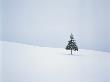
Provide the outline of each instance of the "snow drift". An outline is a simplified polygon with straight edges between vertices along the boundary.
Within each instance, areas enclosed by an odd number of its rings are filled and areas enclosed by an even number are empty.
[[[110,53],[96,51],[92,50],[87,50],[81,49],[80,48],[78,52],[74,52],[74,55],[70,55],[70,51],[66,51],[65,49],[61,48],[55,48],[41,47],[29,45],[24,44],[7,42],[3,42],[2,45],[2,52],[2,82],[110,82]]]

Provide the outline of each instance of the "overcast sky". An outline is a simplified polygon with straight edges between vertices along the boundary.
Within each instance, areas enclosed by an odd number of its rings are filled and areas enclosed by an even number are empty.
[[[1,41],[1,37],[2,33],[1,34],[2,30],[2,5],[1,0],[0,1],[0,39]]]
[[[68,42],[70,33],[71,34],[72,32],[79,48],[90,49],[94,49],[104,51],[109,51],[110,53],[110,0],[3,0],[2,3],[2,14],[3,12],[2,21],[2,28],[3,28],[2,32],[3,32],[2,36],[2,40],[12,41],[17,42],[23,43],[36,45],[41,46],[56,47],[60,47],[65,48]]]

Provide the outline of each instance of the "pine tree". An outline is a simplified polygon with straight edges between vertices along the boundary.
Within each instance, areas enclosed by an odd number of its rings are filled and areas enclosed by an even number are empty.
[[[78,46],[77,46],[72,33],[71,33],[70,37],[70,41],[67,42],[69,42],[67,46],[66,45],[66,50],[71,50],[71,54],[72,54],[72,50],[77,51],[78,51]]]

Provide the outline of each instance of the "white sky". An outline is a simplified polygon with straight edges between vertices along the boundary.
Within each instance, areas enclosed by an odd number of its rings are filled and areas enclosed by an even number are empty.
[[[2,3],[2,10],[3,15],[2,18],[3,36],[3,40],[20,42],[22,43],[26,43],[35,45],[53,47],[65,47],[67,44],[69,39],[69,35],[72,33],[73,33],[79,47],[80,48],[91,49],[95,49],[105,51],[110,51],[110,5],[110,1],[108,0],[3,0]]]

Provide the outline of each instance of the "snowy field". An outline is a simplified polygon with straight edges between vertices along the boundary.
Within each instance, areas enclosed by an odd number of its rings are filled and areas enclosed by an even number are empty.
[[[2,45],[2,52],[2,82],[110,82],[110,53],[95,51],[96,50],[91,50],[79,49],[79,51],[78,52],[74,52],[73,51],[74,55],[70,55],[70,51],[66,51],[65,49],[61,48],[55,48],[41,47],[23,44],[17,43],[7,42],[3,42]],[[1,45],[0,47],[1,49]]]

